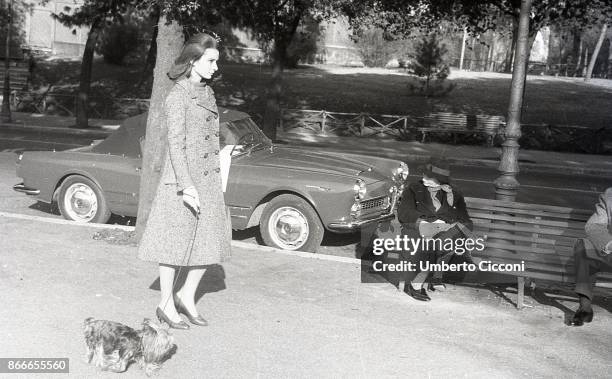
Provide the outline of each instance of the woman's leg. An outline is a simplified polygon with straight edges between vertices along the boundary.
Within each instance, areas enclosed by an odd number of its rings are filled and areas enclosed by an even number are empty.
[[[173,297],[173,288],[175,277],[175,267],[161,264],[159,265],[160,279],[160,286],[161,298],[159,307],[171,321],[178,322],[182,320],[178,314],[175,307]]]
[[[196,316],[199,314],[195,305],[195,297],[196,291],[203,276],[207,268],[190,268],[187,277],[183,286],[177,293],[177,297],[179,297],[186,309],[191,315]]]

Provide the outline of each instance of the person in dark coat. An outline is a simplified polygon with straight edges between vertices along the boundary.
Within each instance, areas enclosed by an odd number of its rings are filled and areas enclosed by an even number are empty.
[[[211,78],[218,68],[217,63],[219,56],[216,39],[204,32],[193,36],[187,41],[167,76],[176,82],[165,100],[164,111],[167,130],[166,152],[160,181],[151,208],[150,214],[139,246],[138,255],[140,259],[159,263],[161,299],[156,312],[158,318],[174,328],[186,329],[190,326],[182,320],[179,313],[184,314],[192,324],[207,325],[207,321],[198,313],[195,304],[195,293],[207,266],[221,262],[230,253],[231,231],[224,201],[220,166],[219,115],[213,91],[204,81]],[[188,269],[184,285],[174,294],[175,272],[177,267]]]
[[[576,282],[575,291],[579,297],[580,306],[574,315],[571,324],[575,326],[580,326],[587,322],[591,322],[593,318],[593,312],[591,303],[593,295],[592,290],[596,278],[596,274],[604,269],[612,270],[612,187],[607,189],[600,197],[595,209],[594,214],[590,217],[585,226],[587,238],[578,240],[574,247],[574,259]]]
[[[468,214],[464,198],[457,188],[450,184],[450,173],[449,164],[442,160],[432,160],[423,169],[423,178],[418,182],[412,183],[403,191],[397,213],[398,219],[402,226],[402,233],[410,238],[438,238],[442,240],[448,239],[465,238],[465,232],[471,231],[473,225]],[[447,263],[453,256],[454,251],[446,251],[434,250],[439,247],[430,246],[430,250],[421,248],[413,254],[409,252],[403,252],[403,259],[416,265],[417,270],[407,272],[405,292],[417,300],[427,301],[431,300],[424,286],[430,271],[420,269],[422,262],[439,263],[443,260]],[[443,286],[441,282],[441,272],[435,272],[433,282],[429,285],[429,290],[435,290],[434,285]],[[469,259],[467,254],[465,259]]]

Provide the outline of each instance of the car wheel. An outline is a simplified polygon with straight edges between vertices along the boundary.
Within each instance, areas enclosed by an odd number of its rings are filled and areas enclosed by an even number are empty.
[[[318,215],[310,204],[302,198],[292,195],[280,195],[269,202],[263,212],[260,223],[260,230],[263,241],[266,245],[286,250],[297,250],[311,252],[315,252],[320,245],[324,234],[324,229],[321,221]]]
[[[111,214],[101,190],[93,181],[83,176],[78,176],[74,175],[67,178],[61,185],[58,198],[58,206],[61,214],[66,219],[84,223],[106,223],[110,218]]]

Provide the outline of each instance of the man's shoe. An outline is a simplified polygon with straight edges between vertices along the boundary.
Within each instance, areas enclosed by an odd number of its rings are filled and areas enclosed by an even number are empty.
[[[575,313],[572,319],[571,325],[576,326],[581,326],[585,323],[590,323],[593,319],[593,312],[592,310],[588,311],[583,310],[582,308],[578,308],[578,309]]]
[[[441,278],[432,278],[430,282],[428,284],[428,290],[434,292],[432,291],[441,290],[447,289]]]
[[[419,291],[414,289],[410,283],[406,283],[404,290],[404,292],[413,298],[420,301],[430,301],[431,299],[423,288]]]

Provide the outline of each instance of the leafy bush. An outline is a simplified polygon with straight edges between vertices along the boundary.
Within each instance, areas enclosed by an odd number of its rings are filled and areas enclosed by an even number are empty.
[[[118,65],[122,65],[124,58],[138,47],[138,42],[139,30],[137,26],[133,24],[113,24],[103,29],[99,38],[97,49],[96,48],[97,53],[102,54],[105,62]]]
[[[416,45],[414,61],[411,63],[413,73],[419,78],[416,83],[411,82],[407,85],[410,92],[423,95],[430,97],[437,96],[442,96],[447,94],[455,88],[454,84],[446,84],[444,81],[450,73],[449,65],[445,62],[447,51],[448,51],[445,45],[441,43],[435,34],[423,37],[421,41]]]

